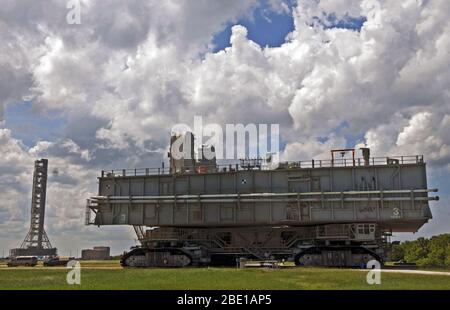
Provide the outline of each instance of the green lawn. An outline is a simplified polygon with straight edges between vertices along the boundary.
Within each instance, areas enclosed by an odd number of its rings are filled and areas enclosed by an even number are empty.
[[[367,285],[366,280],[366,273],[359,270],[316,268],[257,269],[213,268],[155,269],[81,269],[81,285],[66,285],[66,276],[67,270],[37,267],[33,269],[9,268],[0,268],[0,289],[181,289],[198,289],[202,290],[213,289],[233,289],[237,290],[254,289],[369,289],[450,289],[450,276],[383,273],[381,279],[381,285]],[[96,265],[104,266],[104,264],[92,262],[86,262],[81,266]]]

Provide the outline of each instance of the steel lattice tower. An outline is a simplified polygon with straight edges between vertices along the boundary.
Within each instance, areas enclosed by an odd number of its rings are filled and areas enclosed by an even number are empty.
[[[56,248],[53,248],[45,231],[44,226],[45,209],[48,163],[48,159],[41,159],[35,161],[33,180],[31,212],[31,219],[29,231],[21,245],[20,249],[15,249],[11,250],[11,255],[25,255],[48,256],[56,255]]]

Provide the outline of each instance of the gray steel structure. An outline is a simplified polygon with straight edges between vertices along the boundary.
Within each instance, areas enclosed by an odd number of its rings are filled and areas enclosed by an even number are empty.
[[[41,159],[35,161],[33,177],[32,197],[31,208],[31,218],[29,231],[22,243],[20,248],[11,249],[10,256],[53,256],[57,254],[57,249],[53,248],[45,231],[44,226],[47,181],[48,163],[48,159]]]
[[[143,169],[103,171],[99,179],[99,195],[88,200],[86,223],[97,225],[133,225],[142,245],[123,257],[122,264],[134,266],[181,266],[231,262],[240,257],[264,259],[282,259],[293,260],[299,265],[357,266],[371,259],[383,260],[385,244],[388,236],[394,232],[415,232],[432,217],[428,202],[439,198],[427,194],[438,190],[427,188],[426,167],[422,156],[409,156],[381,158],[367,158],[352,159],[283,163],[273,170],[263,166],[233,165],[212,167],[202,172],[177,170]],[[90,215],[93,210],[96,218],[91,222]]]

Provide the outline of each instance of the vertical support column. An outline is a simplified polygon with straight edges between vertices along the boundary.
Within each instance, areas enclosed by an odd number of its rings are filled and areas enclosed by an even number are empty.
[[[298,219],[301,223],[302,219],[302,213],[300,201],[300,194],[301,193],[297,192],[297,205]]]

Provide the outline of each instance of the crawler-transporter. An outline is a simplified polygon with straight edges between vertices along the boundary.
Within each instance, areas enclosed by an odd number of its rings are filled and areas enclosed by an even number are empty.
[[[123,266],[147,267],[173,267],[235,264],[238,258],[293,261],[297,265],[307,265],[359,267],[374,259],[383,262],[388,238],[394,232],[415,232],[432,217],[428,201],[439,199],[428,194],[437,190],[427,188],[426,167],[423,156],[371,157],[369,149],[332,150],[332,160],[316,160],[281,163],[275,166],[259,159],[248,159],[232,165],[217,165],[215,159],[194,159],[193,135],[187,132],[182,138],[190,142],[191,157],[176,159],[169,153],[170,167],[123,170],[101,171],[98,196],[88,199],[86,223],[93,225],[133,225],[141,245],[124,254],[121,261]],[[214,152],[214,147],[203,147],[198,151],[202,155],[204,151]],[[171,145],[180,137],[172,136]],[[362,158],[355,157],[355,152],[361,152]],[[352,156],[344,159],[349,152]]]

